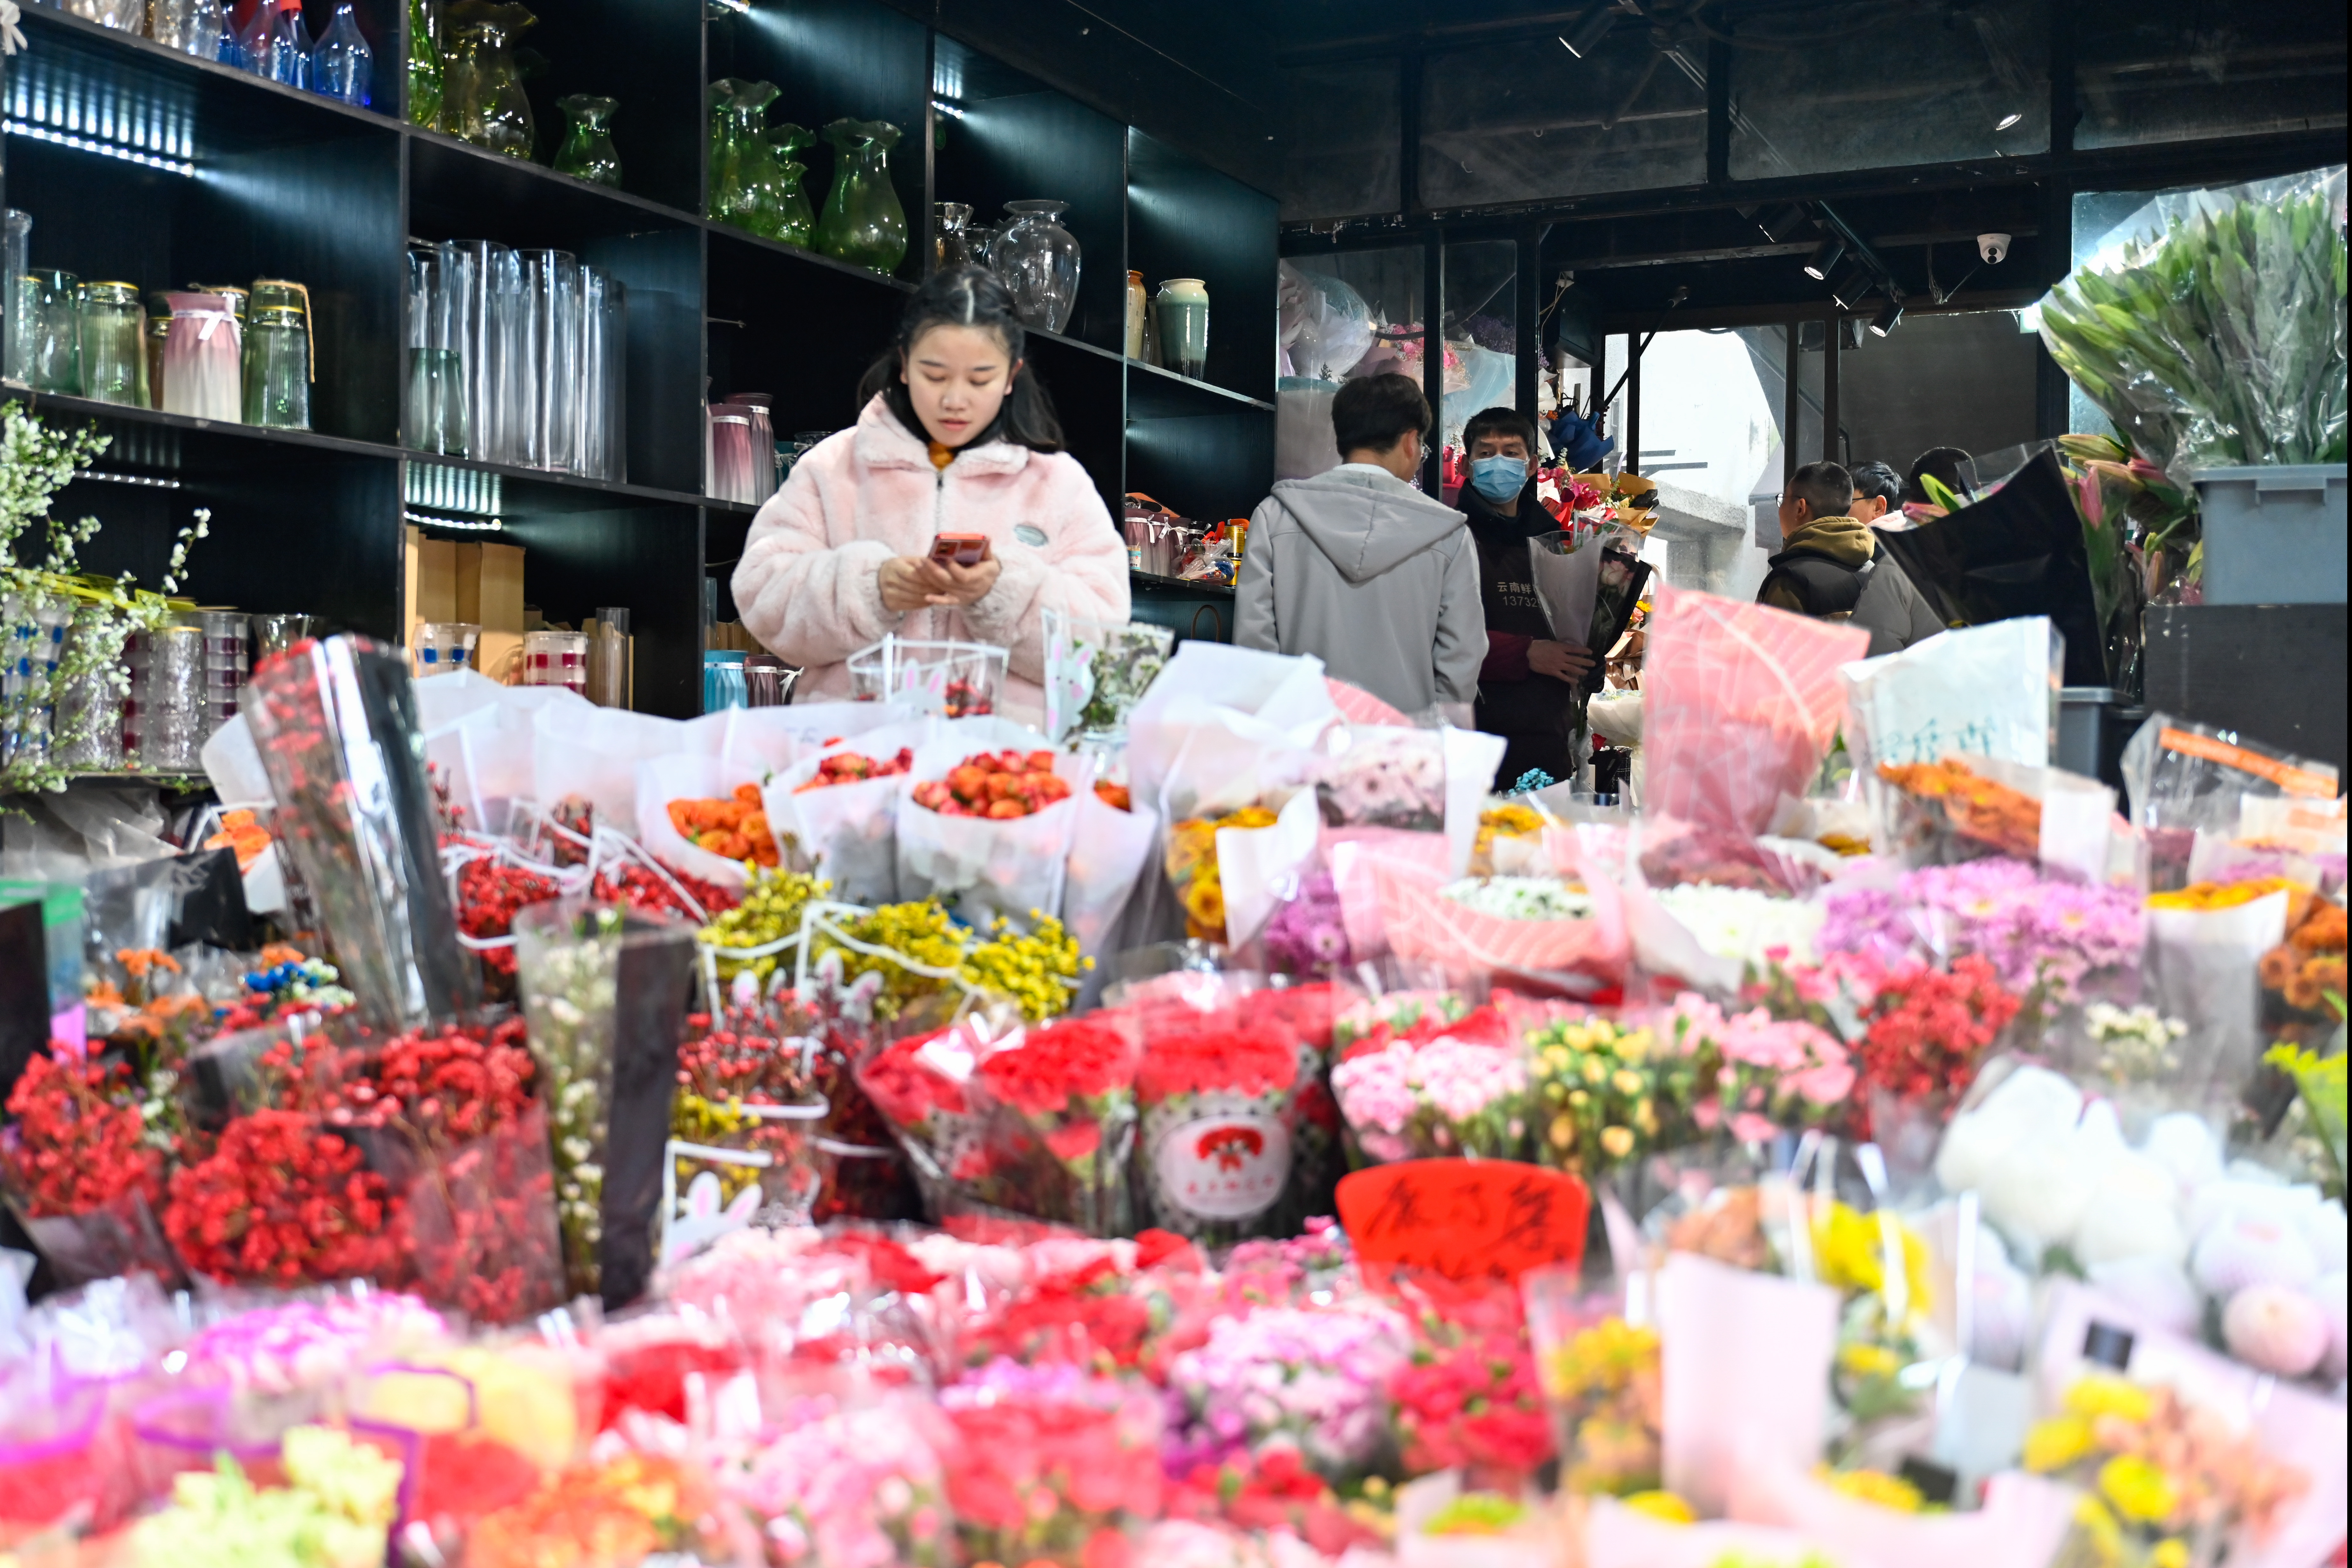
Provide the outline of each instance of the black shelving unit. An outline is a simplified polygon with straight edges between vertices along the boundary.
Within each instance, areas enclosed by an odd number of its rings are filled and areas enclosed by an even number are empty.
[[[639,709],[678,716],[700,710],[703,579],[718,578],[721,618],[734,615],[725,587],[756,509],[702,496],[705,397],[770,392],[779,435],[845,426],[856,415],[855,387],[929,264],[934,202],[970,202],[978,226],[1000,221],[1006,200],[1055,196],[1083,248],[1082,290],[1066,332],[1031,334],[1030,363],[1055,397],[1071,445],[1112,510],[1130,489],[1203,520],[1245,514],[1272,480],[1276,201],[999,61],[985,40],[939,32],[877,0],[719,0],[706,6],[592,0],[547,6],[522,42],[548,62],[527,84],[538,123],[537,163],[500,157],[405,122],[404,0],[361,0],[358,18],[375,49],[373,105],[347,107],[47,9],[26,10],[27,49],[6,62],[0,196],[33,217],[31,264],[153,289],[280,276],[310,286],[317,352],[311,432],[275,431],[3,388],[62,424],[92,423],[113,441],[93,469],[59,495],[58,512],[105,522],[84,564],[157,582],[174,532],[199,506],[214,513],[184,587],[200,600],[261,612],[306,612],[383,638],[402,635],[404,527],[526,546],[526,596],[553,619],[575,623],[605,604],[633,610]],[[414,237],[569,249],[628,289],[626,482],[611,482],[406,451],[401,444],[406,241]],[[734,75],[782,88],[770,119],[821,128],[837,117],[886,120],[902,128],[889,166],[910,224],[909,254],[890,278],[705,220],[706,83]],[[1125,272],[1132,266],[1148,280],[1197,276],[1212,294],[1212,353],[1202,381],[1123,357]],[[613,96],[624,189],[589,185],[548,168],[563,126],[555,100],[575,91]],[[804,188],[819,210],[835,171],[823,142],[807,153]],[[313,32],[331,19],[327,0],[309,0]]]

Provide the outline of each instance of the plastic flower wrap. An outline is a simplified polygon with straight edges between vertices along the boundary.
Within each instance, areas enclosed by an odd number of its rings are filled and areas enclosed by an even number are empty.
[[[1252,805],[1213,817],[1195,817],[1176,822],[1169,828],[1164,857],[1165,871],[1184,914],[1187,936],[1194,940],[1223,942],[1226,936],[1223,889],[1217,859],[1216,835],[1220,829],[1265,829],[1276,823],[1276,812]]]
[[[873,1050],[857,1068],[856,1083],[903,1149],[933,1211],[940,1213],[957,1185],[982,1183],[992,1168],[985,1142],[988,1104],[971,1081],[979,1051],[992,1032],[985,1018],[963,1020],[939,1029],[907,1034]]]
[[[1218,1466],[1271,1445],[1294,1446],[1309,1467],[1335,1485],[1357,1478],[1377,1458],[1385,1437],[1385,1388],[1410,1355],[1411,1340],[1404,1319],[1385,1306],[1361,1300],[1344,1310],[1268,1308],[1213,1321],[1206,1343],[1177,1356],[1169,1370],[1170,1431],[1162,1447],[1170,1473],[1182,1477],[1202,1464]]]
[[[1555,1443],[1562,1460],[1561,1487],[1574,1493],[1605,1492],[1623,1496],[1652,1490],[1660,1485],[1663,1406],[1659,1336],[1654,1325],[1628,1322],[1624,1291],[1606,1286],[1586,1290],[1572,1271],[1553,1268],[1532,1270],[1520,1280],[1538,1378],[1552,1417]]]
[[[1445,821],[1446,777],[1444,736],[1433,730],[1361,729],[1349,731],[1349,745],[1320,768],[1315,786],[1325,824],[1339,827],[1385,827],[1424,832],[1442,830]]]
[[[998,1041],[979,1061],[973,1076],[992,1106],[989,1152],[992,1190],[1001,1194],[1001,1206],[1107,1237],[1128,1229],[1128,1167],[1136,1137],[1135,1079],[1141,1054],[1130,1031],[1116,1022],[1088,1016],[1017,1032]]]
[[[1499,1013],[1490,1006],[1447,1023],[1432,1015],[1397,1033],[1382,1028],[1343,1047],[1331,1074],[1332,1089],[1355,1145],[1366,1160],[1376,1163],[1445,1155],[1517,1158],[1525,1152],[1533,1109],[1527,1058]]]
[[[634,915],[613,904],[566,900],[530,909],[516,918],[521,998],[549,1110],[560,1221],[569,1287],[577,1293],[604,1293],[615,1306],[636,1298],[652,1267],[653,1224],[659,1205],[679,1033],[693,957],[693,927]]]
[[[2311,1488],[2311,1478],[2301,1469],[2268,1458],[2253,1436],[2235,1430],[2225,1419],[2184,1399],[2172,1387],[2146,1387],[2113,1374],[2093,1373],[2069,1386],[2059,1412],[2033,1425],[2024,1439],[2023,1462],[2028,1471],[2068,1477],[2084,1489],[2073,1531],[2055,1562],[2063,1568],[2086,1568],[2113,1563],[2161,1565],[2211,1561],[2232,1537],[2255,1551],[2279,1514]]]
[[[0,1132],[0,1192],[65,1286],[142,1269],[173,1282],[180,1271],[154,1216],[163,1194],[163,1158],[148,1142],[145,1118],[133,1094],[129,1068],[85,1061],[54,1042],[50,1053],[31,1056],[7,1100],[16,1123]]]
[[[1278,1215],[1291,1187],[1297,1148],[1297,1097],[1310,1068],[1291,1035],[1251,1014],[1244,1004],[1204,1011],[1180,1005],[1139,1009],[1134,1016],[1144,1048],[1135,1085],[1141,1121],[1139,1151],[1150,1223],[1198,1240],[1222,1244],[1263,1232]]]
[[[1042,1562],[1079,1568],[1103,1562],[1105,1552],[1124,1552],[1126,1531],[1160,1511],[1162,1483],[1159,1447],[1161,1412],[1150,1389],[1089,1378],[1066,1366],[1027,1371],[1001,1363],[941,1393],[940,1404],[954,1437],[946,1459],[948,1495],[966,1561],[1026,1564]]]

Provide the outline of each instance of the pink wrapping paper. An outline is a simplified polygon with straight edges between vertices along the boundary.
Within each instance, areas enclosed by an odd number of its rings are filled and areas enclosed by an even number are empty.
[[[1739,1469],[1766,1463],[1809,1469],[1820,1455],[1826,1430],[1828,1388],[1840,1308],[1838,1294],[1827,1286],[1737,1269],[1695,1255],[1674,1252],[1659,1273],[1658,1321],[1662,1346],[1664,1481],[1703,1515],[1720,1515],[1728,1504]]]
[[[1885,1564],[1888,1568],[1987,1568],[1992,1564],[2043,1564],[2050,1561],[2070,1529],[2078,1495],[2072,1488],[2019,1472],[2005,1472],[1989,1479],[1980,1509],[1963,1512],[1911,1515],[1845,1496],[1802,1469],[1768,1463],[1744,1468],[1735,1476],[1727,1513],[1735,1521],[1789,1529],[1839,1564]]]
[[[1325,685],[1333,702],[1344,718],[1355,724],[1408,728],[1412,721],[1369,691],[1327,676]]]
[[[1446,879],[1419,866],[1373,855],[1369,862],[1380,915],[1391,949],[1402,960],[1433,962],[1457,968],[1577,973],[1611,984],[1622,982],[1627,949],[1625,928],[1615,888],[1605,882],[1589,885],[1595,909],[1591,919],[1549,921],[1509,920],[1474,910],[1438,896]]]
[[[1753,837],[1764,831],[1782,794],[1801,797],[1841,723],[1846,700],[1838,668],[1867,653],[1867,631],[1690,591],[1658,588],[1644,663],[1645,810]]]

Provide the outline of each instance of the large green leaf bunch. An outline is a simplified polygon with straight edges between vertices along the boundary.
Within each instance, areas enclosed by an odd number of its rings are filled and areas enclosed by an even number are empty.
[[[2120,266],[2105,271],[2082,270],[2054,290],[2041,310],[2042,334],[2054,359],[2140,452],[2178,477],[2190,468],[2346,462],[2347,454],[2347,247],[2326,188],[2314,188],[2278,201],[2242,200],[2216,213],[2175,219],[2160,240],[2127,245]]]

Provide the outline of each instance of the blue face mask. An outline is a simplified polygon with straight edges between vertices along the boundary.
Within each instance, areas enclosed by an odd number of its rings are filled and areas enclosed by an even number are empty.
[[[1501,502],[1517,496],[1525,486],[1528,465],[1525,458],[1505,456],[1492,456],[1472,459],[1470,466],[1471,485],[1489,501]]]

